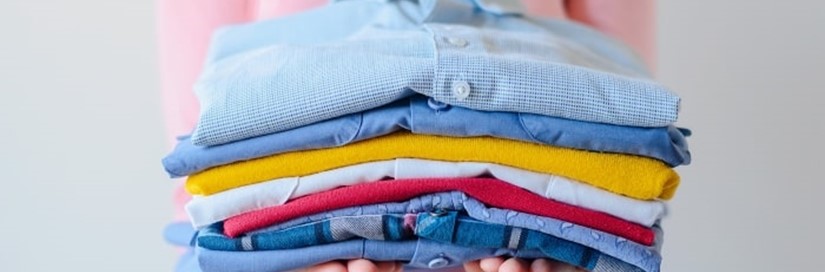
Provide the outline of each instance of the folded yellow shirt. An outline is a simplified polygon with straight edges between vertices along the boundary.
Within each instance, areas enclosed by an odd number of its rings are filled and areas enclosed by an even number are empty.
[[[412,134],[406,131],[334,148],[292,152],[215,167],[190,176],[186,183],[186,190],[193,195],[209,195],[234,188],[279,178],[303,176],[356,164],[399,158],[411,158],[460,162],[482,162],[495,163],[542,173],[553,174],[577,180],[615,193],[642,200],[661,199],[671,199],[679,183],[679,175],[665,164],[655,159],[629,155],[592,152],[490,137],[461,138]]]

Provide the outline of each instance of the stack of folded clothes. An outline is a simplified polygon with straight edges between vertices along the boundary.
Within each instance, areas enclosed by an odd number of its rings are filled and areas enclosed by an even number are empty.
[[[183,138],[163,163],[173,177],[187,176],[186,189],[194,198],[185,206],[197,236],[169,227],[169,239],[194,246],[189,271],[287,271],[330,261],[362,258],[405,263],[408,268],[445,268],[488,257],[548,258],[590,271],[660,271],[662,234],[659,223],[680,181],[672,167],[689,163],[685,129],[675,128],[680,98],[650,79],[640,60],[627,47],[585,26],[566,21],[532,18],[521,13],[515,1],[425,0],[417,1],[345,1],[286,18],[224,28],[215,34],[206,67],[195,88],[201,104],[201,117],[193,135]]]

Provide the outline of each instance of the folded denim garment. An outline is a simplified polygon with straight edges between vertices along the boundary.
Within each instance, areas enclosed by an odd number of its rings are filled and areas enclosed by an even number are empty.
[[[651,128],[622,126],[585,122],[533,114],[479,111],[452,106],[418,96],[374,109],[324,121],[293,129],[220,145],[206,147],[193,145],[190,137],[181,137],[176,147],[162,162],[167,172],[173,177],[181,177],[213,167],[287,152],[335,147],[385,135],[393,132],[406,130],[416,134],[424,134],[460,137],[488,136],[584,150],[629,154],[649,157],[661,160],[672,166],[689,164],[690,154],[685,136],[690,135],[690,130],[676,128],[672,126]]]
[[[262,229],[247,233],[252,234],[276,231],[335,217],[365,215],[381,215],[391,213],[416,213],[442,210],[462,212],[475,219],[486,223],[505,225],[530,229],[551,235],[589,247],[641,268],[646,271],[659,271],[662,259],[660,252],[663,241],[661,228],[657,225],[652,226],[656,239],[652,246],[646,246],[609,233],[552,218],[505,209],[487,207],[477,200],[458,191],[429,194],[399,202],[392,202],[345,208],[304,216]]]
[[[657,224],[652,228],[656,233],[656,240],[652,246],[645,246],[623,238],[604,232],[548,217],[539,216],[505,209],[489,208],[475,199],[457,191],[430,194],[398,202],[374,204],[340,209],[304,216],[259,230],[247,234],[272,232],[335,217],[365,215],[381,215],[391,213],[415,213],[442,210],[466,212],[472,218],[488,223],[506,225],[534,230],[577,243],[600,251],[649,272],[655,272],[659,271],[662,259],[660,252],[662,241],[662,230]],[[188,222],[175,223],[179,228],[188,230],[189,234],[180,239],[184,245],[193,239],[194,231]]]
[[[333,243],[356,239],[391,241],[400,241],[416,239],[416,222],[418,214],[387,214],[346,216],[324,219],[284,229],[265,232],[259,232],[232,238],[223,234],[222,224],[218,223],[199,231],[197,238],[197,245],[210,250],[233,251],[259,251],[301,248]],[[449,212],[443,209],[443,213]]]
[[[229,271],[238,272],[287,271],[303,268],[322,263],[335,260],[366,259],[377,261],[395,261],[405,263],[405,268],[415,268],[436,269],[460,266],[469,261],[498,256],[514,256],[528,259],[543,258],[545,254],[537,250],[520,250],[489,248],[471,248],[436,242],[425,239],[407,241],[352,240],[336,243],[295,249],[260,251],[245,252],[217,251],[196,247],[196,253],[201,269],[205,272],[224,272]]]
[[[211,250],[240,251],[258,251],[301,248],[333,243],[359,238],[371,240],[398,241],[424,238],[443,243],[475,248],[535,249],[544,253],[546,257],[577,267],[583,268],[589,271],[642,271],[642,270],[591,248],[533,230],[501,225],[485,223],[457,213],[440,210],[435,212],[403,215],[399,214],[370,215],[339,217],[324,220],[269,233],[259,233],[232,239],[221,234],[219,226],[205,230],[198,237],[198,245]]]
[[[606,213],[622,219],[649,227],[666,214],[666,203],[659,201],[644,201],[618,195],[578,182],[558,176],[538,173],[490,163],[462,162],[455,163],[450,162],[400,158],[393,160],[365,163],[340,168],[302,177],[289,177],[241,187],[208,196],[192,198],[186,206],[186,210],[193,225],[198,229],[240,214],[283,204],[292,199],[341,187],[387,179],[447,178],[491,176],[547,198],[576,206]]]
[[[399,158],[413,158],[452,161],[470,161],[495,163],[532,171],[563,176],[589,184],[619,194],[643,200],[670,199],[674,194],[679,182],[678,174],[661,161],[639,156],[591,152],[489,137],[458,138],[452,137],[410,134],[404,131],[340,147],[327,149],[291,152],[217,167],[190,176],[186,183],[186,190],[194,195],[208,195],[243,186],[278,178],[303,176],[355,164]]]
[[[285,204],[239,215],[224,221],[224,233],[231,237],[237,237],[245,233],[287,221],[299,217],[334,209],[396,201],[400,201],[427,194],[457,190],[465,193],[490,206],[504,208],[537,215],[551,217],[611,233],[650,246],[655,238],[652,230],[643,226],[625,221],[606,214],[569,205],[545,198],[499,180],[480,178],[455,178],[453,179],[424,179],[397,181],[385,181],[349,186],[300,198]]]
[[[445,252],[451,249],[469,252],[471,256],[479,256],[476,249],[464,249],[453,247],[435,247],[439,244],[425,242],[422,248],[413,248],[413,256],[408,261],[412,264],[404,266],[404,271],[411,272],[459,272],[464,271],[460,265],[457,258],[448,259],[448,256],[469,256],[460,252]],[[202,272],[195,250],[195,237],[196,233],[188,222],[171,223],[165,230],[164,235],[171,244],[186,248],[184,254],[180,257],[175,269],[176,272]],[[259,270],[253,272],[266,271],[279,271],[290,270],[284,266],[292,265],[292,269],[300,269],[312,264],[294,266],[295,262],[287,262],[283,259],[305,258],[296,254],[307,251],[294,252],[285,251],[271,251],[278,259],[271,260],[261,259],[253,260],[253,262],[260,262],[259,267],[271,268],[276,270]],[[343,247],[337,245],[329,248],[315,247],[316,252],[323,252],[324,256],[328,257],[333,254],[351,255],[351,251],[335,252],[334,248],[352,248],[354,244],[347,244]],[[217,251],[210,258],[217,258],[221,261],[232,262],[240,262],[242,256],[222,255]],[[222,271],[239,271],[236,269],[250,269],[244,267],[252,263],[242,263],[237,268],[231,267],[224,267]],[[517,253],[524,257],[539,256],[540,252],[521,251]],[[498,256],[508,254],[503,250],[498,250],[492,256]],[[343,260],[345,256],[337,257],[333,256],[330,260]],[[382,253],[377,252],[370,255],[380,257]],[[207,271],[213,271],[219,268],[209,267]],[[208,250],[200,249],[201,253]],[[213,263],[206,261],[207,265]],[[440,256],[439,253],[446,253]]]

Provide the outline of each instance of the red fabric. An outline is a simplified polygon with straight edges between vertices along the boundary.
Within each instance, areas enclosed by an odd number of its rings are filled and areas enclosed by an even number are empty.
[[[404,201],[422,195],[450,191],[461,191],[485,204],[493,207],[513,210],[536,215],[554,218],[614,234],[645,245],[652,245],[654,238],[654,232],[646,227],[611,216],[607,214],[574,206],[548,199],[497,179],[483,178],[455,178],[451,179],[437,178],[435,179],[410,179],[403,182],[383,181],[344,187],[299,198],[280,206],[271,207],[235,216],[224,222],[224,232],[227,236],[236,237],[242,234],[300,217],[332,210],[350,207],[383,203]]]

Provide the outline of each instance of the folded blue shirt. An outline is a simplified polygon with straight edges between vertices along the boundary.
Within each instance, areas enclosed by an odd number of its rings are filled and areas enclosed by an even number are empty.
[[[544,254],[537,250],[521,250],[490,248],[471,248],[436,242],[424,239],[397,242],[369,240],[351,240],[337,243],[294,249],[245,252],[217,251],[210,250],[200,247],[196,247],[196,254],[203,272],[225,272],[229,271],[238,272],[284,271],[308,267],[313,265],[335,260],[345,260],[362,258],[377,261],[396,261],[405,263],[407,268],[442,268],[460,266],[467,262],[480,259],[499,256],[514,256],[530,259],[543,258]]]
[[[397,261],[406,263],[405,271],[420,269],[436,270],[440,271],[446,268],[461,266],[464,262],[498,256],[513,256],[531,259],[542,258],[546,255],[538,250],[523,250],[488,248],[471,248],[446,244],[424,239],[396,242],[366,240],[362,239],[295,249],[246,252],[212,251],[192,244],[183,244],[184,241],[196,241],[196,232],[188,222],[172,223],[165,230],[165,236],[169,242],[175,245],[192,247],[179,260],[176,271],[181,272],[241,272],[286,271],[303,268],[313,265],[335,260],[343,260],[364,258],[377,261]]]
[[[552,218],[517,212],[510,210],[487,207],[482,203],[458,191],[420,196],[401,203],[386,203],[340,209],[298,218],[246,234],[251,235],[270,232],[319,221],[324,219],[345,216],[370,215],[381,215],[391,213],[415,213],[439,210],[458,211],[464,211],[472,218],[486,223],[504,225],[533,230],[550,235],[594,249],[648,272],[659,272],[662,259],[660,252],[663,234],[661,229],[657,224],[651,228],[656,232],[654,246],[645,246],[615,235]]]
[[[653,226],[657,239],[652,246],[648,247],[611,234],[547,217],[542,217],[504,209],[490,208],[460,192],[444,192],[417,197],[401,203],[387,203],[340,209],[298,218],[257,231],[248,233],[250,235],[277,231],[334,217],[365,215],[380,215],[392,213],[414,213],[439,210],[458,211],[466,212],[471,218],[487,223],[504,225],[533,230],[550,235],[591,248],[648,272],[659,272],[662,259],[660,252],[663,234],[661,228],[657,225]],[[191,225],[185,222],[170,226],[166,230],[167,237],[174,237],[170,240],[173,244],[184,245],[194,242],[194,231]],[[219,256],[240,256],[236,254],[220,254],[220,251],[209,251]],[[348,259],[343,256],[338,259]],[[280,250],[286,252],[290,250]]]
[[[417,93],[447,104],[480,110],[530,113],[584,121],[632,126],[662,127],[676,122],[680,98],[650,78],[637,56],[627,47],[597,31],[576,23],[559,20],[531,18],[519,13],[498,13],[484,7],[479,1],[461,0],[421,0],[417,1],[346,1],[287,18],[226,28],[215,36],[205,68],[195,87],[201,106],[201,116],[191,139],[195,145],[216,145],[294,128],[345,115],[375,108]],[[281,31],[301,24],[299,30]]]
[[[335,147],[392,133],[401,130],[407,130],[414,133],[460,137],[489,136],[592,151],[630,154],[655,158],[663,161],[672,166],[690,163],[690,154],[685,137],[690,134],[689,130],[676,128],[672,126],[651,128],[622,126],[585,122],[533,114],[479,111],[447,105],[422,96],[415,96],[379,108],[324,121],[285,131],[215,146],[206,147],[194,145],[189,137],[182,137],[173,152],[163,159],[164,168],[173,177],[181,177],[216,166],[293,151]]]
[[[202,230],[198,237],[198,246],[211,250],[234,251],[260,251],[303,248],[361,238],[371,240],[394,241],[412,240],[418,238],[472,248],[487,248],[534,249],[543,252],[545,257],[594,272],[618,272],[642,270],[591,248],[533,230],[496,224],[485,223],[455,212],[437,211],[414,214],[390,214],[335,217],[282,230],[232,238],[223,235],[219,226]]]

